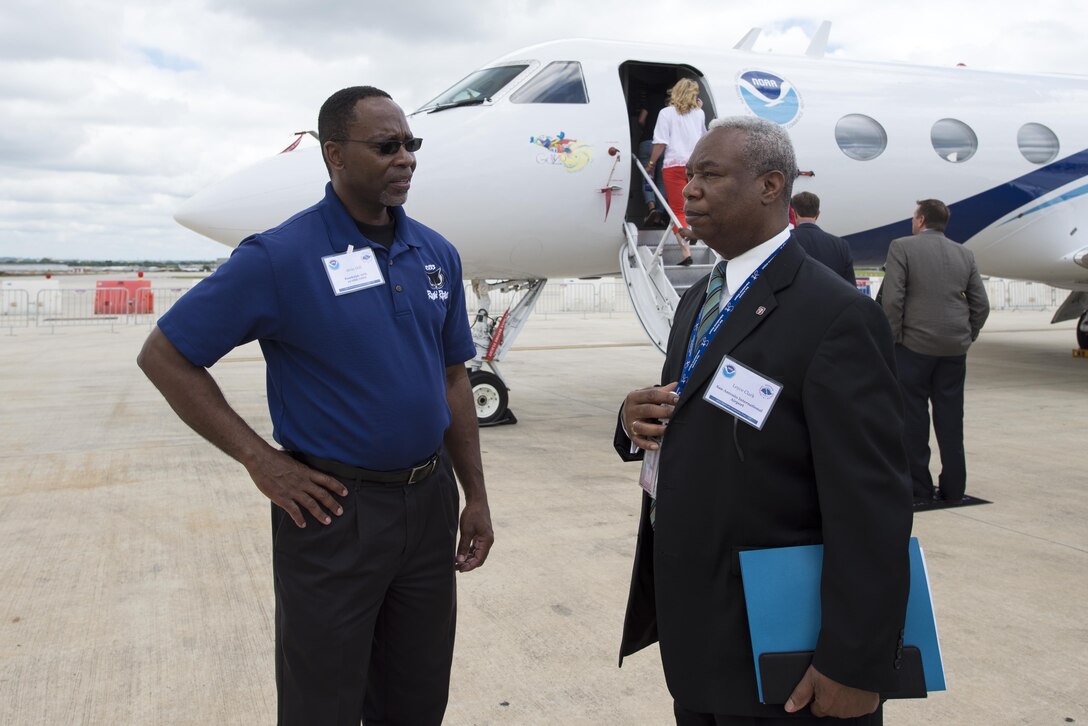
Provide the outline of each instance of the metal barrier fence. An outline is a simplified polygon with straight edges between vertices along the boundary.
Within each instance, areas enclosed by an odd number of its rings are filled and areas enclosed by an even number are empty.
[[[36,324],[40,327],[108,326],[113,327],[129,323],[130,314],[130,303],[129,290],[122,288],[106,288],[104,289],[54,289],[38,291],[36,303]]]
[[[999,279],[991,278],[985,282],[991,308],[996,309],[1025,310],[1045,310],[1058,307],[1069,293],[1065,290],[1051,287],[1041,283],[1027,281]]]
[[[157,287],[137,290],[136,313],[135,322],[152,327],[163,314],[172,307],[183,294],[192,287]]]
[[[27,290],[14,288],[0,289],[0,328],[7,328],[10,335],[15,328],[29,328],[32,321],[37,327],[50,329],[86,326],[115,326],[131,324],[144,324],[150,327],[191,287],[179,287],[138,288],[134,300],[130,290],[121,287],[95,288],[50,289],[38,290],[33,302]]]
[[[599,288],[600,293],[599,300],[599,312],[614,313],[633,313],[634,309],[625,283],[621,280],[602,282]]]
[[[624,283],[618,280],[586,281],[572,280],[548,281],[531,315],[546,318],[550,315],[580,314],[584,317],[589,314],[631,313],[633,309]],[[498,317],[516,302],[522,292],[507,292],[489,291],[491,317]],[[479,308],[479,301],[470,283],[465,283],[466,308],[473,316]]]
[[[31,318],[31,305],[28,291],[17,289],[0,289],[0,327],[8,328],[10,335],[16,327],[29,327]]]
[[[38,290],[35,299],[26,289],[0,288],[0,328],[14,334],[15,329],[35,326],[51,329],[82,326],[118,326],[132,324],[151,326],[187,292],[191,286],[138,288],[133,299],[131,291],[123,287]],[[561,315],[627,315],[634,312],[625,283],[616,277],[597,280],[553,280],[548,282],[533,312],[533,317],[547,317]],[[1033,282],[992,278],[984,280],[992,310],[1044,311],[1056,309],[1064,300],[1069,291]],[[489,294],[491,315],[498,318],[523,293],[492,290]],[[466,308],[470,316],[475,315],[479,302],[470,283],[465,283]],[[881,279],[875,277],[870,279],[874,291]]]
[[[624,282],[618,278],[595,281],[567,280],[549,281],[533,312],[533,316],[572,314],[631,313],[633,309]],[[1056,309],[1068,295],[1068,291],[1036,282],[993,278],[984,280],[991,308],[997,310],[1012,310],[1039,311]],[[519,293],[490,291],[489,295],[491,302],[491,315],[498,318],[514,301]],[[465,283],[466,303],[470,315],[478,310],[478,301],[470,284]],[[882,281],[882,277],[869,277],[870,294],[874,296]]]

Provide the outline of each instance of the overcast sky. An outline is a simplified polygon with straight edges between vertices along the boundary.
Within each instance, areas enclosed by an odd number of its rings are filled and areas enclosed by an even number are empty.
[[[317,108],[330,93],[344,86],[370,84],[386,89],[408,111],[482,64],[522,46],[563,37],[611,38],[729,48],[753,25],[765,29],[755,51],[801,54],[821,20],[833,21],[829,54],[844,58],[950,66],[960,61],[976,69],[1088,74],[1088,6],[1081,0],[1004,1],[928,0],[888,4],[865,0],[779,0],[769,3],[710,0],[667,1],[559,0],[403,0],[377,3],[364,0],[147,0],[122,3],[111,0],[6,0],[0,24],[0,256],[112,259],[207,259],[225,256],[230,250],[178,226],[171,217],[176,206],[201,187],[285,148],[295,131],[316,128]]]

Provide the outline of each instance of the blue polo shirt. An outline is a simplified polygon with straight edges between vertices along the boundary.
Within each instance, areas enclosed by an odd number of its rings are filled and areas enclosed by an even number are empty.
[[[406,216],[400,207],[388,208],[396,220],[395,238],[389,250],[364,238],[329,184],[323,200],[271,230],[245,239],[219,269],[184,295],[160,320],[157,326],[191,363],[208,368],[238,345],[258,339],[267,363],[267,394],[275,441],[287,449],[374,470],[402,469],[418,463],[438,449],[451,419],[446,399],[445,368],[472,359],[476,352],[469,328],[459,256],[453,246],[438,233]],[[344,253],[350,243],[356,250],[371,246],[386,283],[382,285],[335,296],[322,257]]]

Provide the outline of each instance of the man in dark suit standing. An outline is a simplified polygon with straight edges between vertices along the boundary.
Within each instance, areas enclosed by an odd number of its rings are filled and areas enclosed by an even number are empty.
[[[937,199],[919,200],[912,221],[912,235],[891,241],[881,291],[881,304],[888,317],[896,344],[895,351],[905,413],[906,444],[916,503],[924,503],[936,498],[957,502],[963,499],[967,482],[963,436],[964,392],[967,350],[978,335],[989,314],[988,298],[971,251],[943,235],[950,213],[946,205]],[[942,468],[939,480],[939,492],[935,492],[930,471],[930,402],[933,410],[933,425],[938,443]]]
[[[881,723],[879,692],[896,688],[909,579],[908,542],[912,517],[908,469],[902,443],[902,419],[889,326],[878,305],[840,282],[829,269],[808,257],[790,234],[787,222],[790,191],[797,166],[792,146],[783,128],[754,117],[716,120],[690,156],[684,208],[692,230],[727,262],[684,294],[676,311],[660,385],[630,392],[621,409],[614,445],[625,460],[642,459],[645,494],[620,659],[657,641],[678,724],[806,724],[828,715],[866,726]],[[759,704],[738,557],[740,550],[823,543],[820,634],[813,661],[785,706]],[[738,401],[731,412],[718,407],[725,378],[753,394],[753,404]]]
[[[805,191],[792,196],[791,204],[796,214],[797,225],[792,236],[811,257],[824,264],[842,277],[849,283],[856,286],[856,280],[852,254],[846,241],[821,229],[816,223],[820,213],[820,200],[816,194]]]

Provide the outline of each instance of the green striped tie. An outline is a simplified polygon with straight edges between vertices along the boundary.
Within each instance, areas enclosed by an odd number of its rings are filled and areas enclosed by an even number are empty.
[[[725,282],[726,260],[722,260],[716,264],[712,272],[708,286],[705,300],[699,314],[696,341],[696,346],[710,328],[717,316],[722,296],[726,290]],[[651,502],[649,515],[651,527],[655,527],[656,519],[656,501],[654,498]]]
[[[703,338],[712,325],[718,313],[721,300],[725,289],[725,274],[727,263],[726,259],[715,264],[708,286],[706,297],[700,312],[697,328],[696,343]]]

